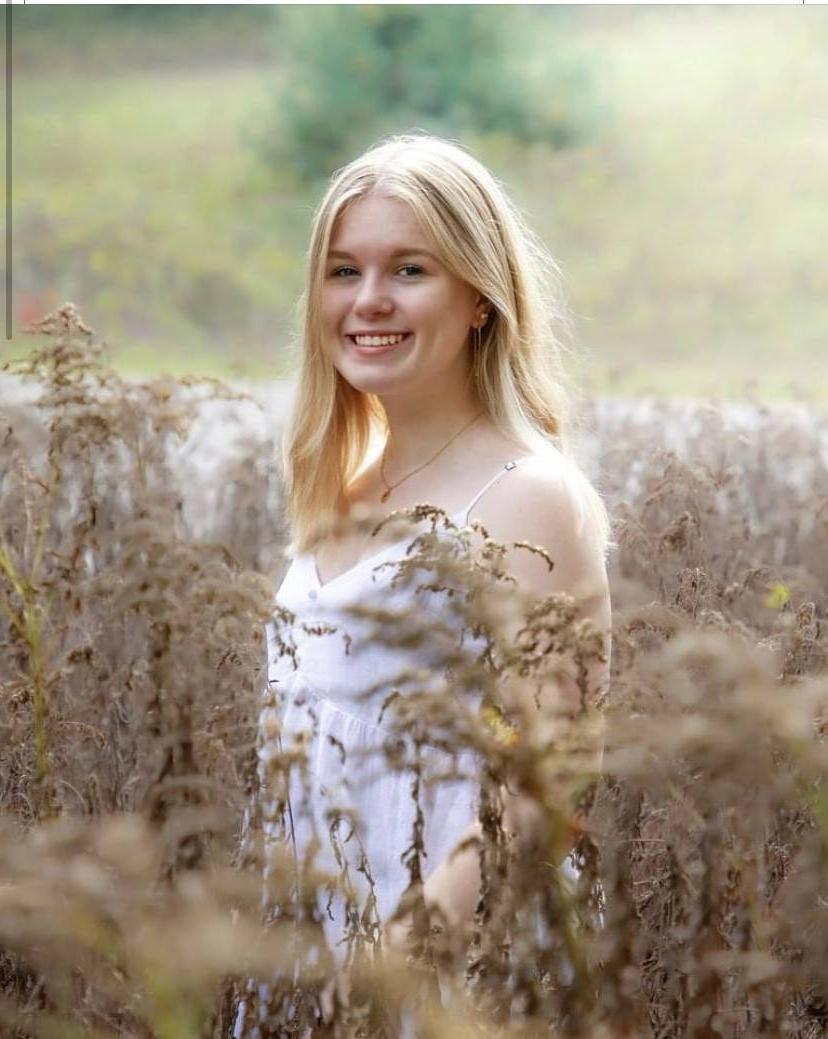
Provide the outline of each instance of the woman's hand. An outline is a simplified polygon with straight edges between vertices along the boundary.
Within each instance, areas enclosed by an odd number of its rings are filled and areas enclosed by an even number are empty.
[[[404,966],[407,962],[408,958],[412,951],[410,938],[412,925],[410,914],[401,918],[391,920],[384,928],[382,932],[382,947],[384,957],[393,962],[393,966]]]
[[[479,873],[476,862],[477,849],[466,847],[450,856],[425,881],[422,894],[425,905],[420,904],[413,909],[401,903],[396,913],[383,928],[381,941],[384,959],[393,968],[410,966],[414,958],[423,953],[423,928],[428,927],[428,940],[439,959],[447,944],[453,947],[465,941],[467,929],[471,923],[479,890]],[[473,900],[468,897],[468,889],[458,894],[458,887],[472,888]],[[415,918],[424,911],[428,920],[421,920],[415,927]],[[469,829],[467,835],[477,830],[476,822]]]

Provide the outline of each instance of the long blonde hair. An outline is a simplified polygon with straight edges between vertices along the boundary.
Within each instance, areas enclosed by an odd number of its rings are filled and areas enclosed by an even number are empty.
[[[302,324],[301,365],[295,398],[282,443],[282,459],[294,551],[305,552],[316,542],[321,527],[347,514],[346,488],[363,466],[374,432],[386,432],[385,414],[377,397],[354,389],[338,372],[324,350],[320,305],[328,248],[336,222],[348,204],[374,191],[409,204],[448,269],[482,294],[492,307],[479,344],[472,346],[472,379],[483,411],[504,434],[537,453],[554,446],[566,452],[570,402],[560,361],[561,343],[558,330],[566,325],[566,312],[557,294],[558,268],[544,245],[532,234],[494,176],[460,145],[418,132],[387,138],[335,173],[314,217],[308,254],[306,285],[300,304]],[[597,521],[605,544],[608,524],[599,495],[587,484],[587,509]]]

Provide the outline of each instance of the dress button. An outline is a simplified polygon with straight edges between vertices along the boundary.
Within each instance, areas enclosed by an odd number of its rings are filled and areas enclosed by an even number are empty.
[[[310,590],[308,594],[309,599],[314,600],[317,598],[317,592],[314,590]]]

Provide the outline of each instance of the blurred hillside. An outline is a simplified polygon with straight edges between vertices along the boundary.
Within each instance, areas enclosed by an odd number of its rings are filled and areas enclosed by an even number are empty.
[[[573,312],[578,374],[594,392],[635,394],[799,396],[828,403],[828,252],[824,186],[828,179],[828,81],[823,73],[828,11],[809,7],[500,8],[506,41],[532,37],[536,51],[520,55],[531,75],[545,76],[554,55],[574,77],[549,94],[547,115],[581,90],[594,115],[582,139],[520,142],[500,125],[462,138],[503,179],[558,258]],[[303,249],[318,188],[268,161],[261,141],[280,132],[278,100],[301,88],[301,68],[285,59],[283,8],[220,7],[14,7],[14,316],[16,329],[66,299],[75,300],[93,324],[108,331],[120,366],[129,371],[195,371],[272,379],[290,368],[294,303],[302,285]],[[2,347],[2,356],[20,355],[31,345],[20,335]],[[429,8],[438,28],[442,8]]]

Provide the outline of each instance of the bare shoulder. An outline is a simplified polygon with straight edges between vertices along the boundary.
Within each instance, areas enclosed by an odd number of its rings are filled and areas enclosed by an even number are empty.
[[[555,449],[523,459],[515,469],[507,473],[481,498],[471,517],[480,520],[491,538],[507,546],[520,542],[545,549],[554,564],[552,570],[543,558],[525,548],[510,548],[506,558],[506,567],[526,590],[542,596],[563,590],[582,601],[590,612],[604,613],[608,599],[605,559],[606,535],[603,506],[596,491],[575,462]]]

